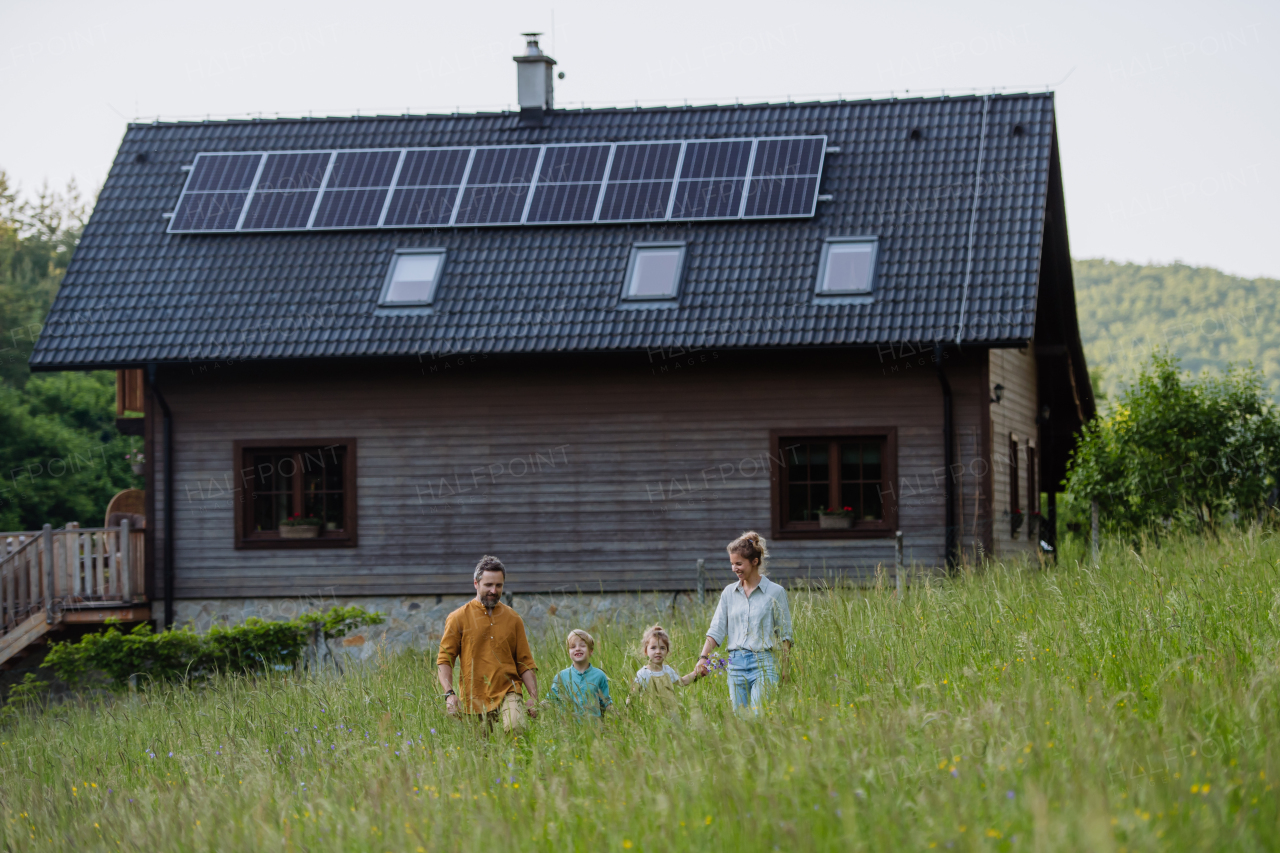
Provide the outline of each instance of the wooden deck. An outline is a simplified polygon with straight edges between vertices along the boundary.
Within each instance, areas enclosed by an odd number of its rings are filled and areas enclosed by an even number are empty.
[[[127,523],[115,528],[71,528],[56,531],[47,525],[42,531],[0,534],[0,665],[27,649],[51,631],[62,625],[100,623],[113,618],[128,622],[148,619],[151,612],[144,595],[144,532],[131,531]]]

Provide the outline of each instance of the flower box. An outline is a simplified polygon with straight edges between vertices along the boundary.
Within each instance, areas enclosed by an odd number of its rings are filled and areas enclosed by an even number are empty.
[[[819,525],[821,530],[846,530],[851,528],[852,520],[850,516],[842,514],[837,514],[819,513]]]
[[[279,531],[280,538],[285,539],[308,539],[317,538],[320,531],[319,525],[305,524],[299,524],[297,525],[284,525],[280,526]]]

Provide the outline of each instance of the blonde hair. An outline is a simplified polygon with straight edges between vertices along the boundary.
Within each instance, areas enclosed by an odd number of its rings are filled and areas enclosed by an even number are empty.
[[[752,561],[758,560],[761,573],[764,574],[768,555],[768,551],[765,539],[753,530],[744,533],[728,544],[727,550],[730,555],[738,555]]]
[[[571,639],[576,636],[580,639],[587,645],[589,652],[594,652],[595,644],[595,640],[589,633],[582,629],[572,629],[566,637],[566,648]]]
[[[660,625],[656,624],[646,629],[642,637],[642,642],[640,650],[642,657],[648,657],[648,649],[651,642],[656,639],[665,643],[669,653],[671,651],[672,645],[670,637],[666,630]]]

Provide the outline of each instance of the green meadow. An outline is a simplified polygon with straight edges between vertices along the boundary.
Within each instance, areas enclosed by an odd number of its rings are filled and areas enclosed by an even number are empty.
[[[686,688],[680,721],[651,717],[619,703],[618,713],[596,726],[547,710],[520,740],[484,734],[443,714],[431,653],[388,654],[339,676],[225,677],[205,687],[169,687],[34,707],[9,716],[0,735],[0,846],[7,850],[323,851],[892,850],[1272,850],[1280,840],[1280,538],[1258,529],[1211,538],[1107,545],[1096,568],[1078,544],[1068,544],[1057,564],[990,564],[949,579],[920,579],[899,601],[890,580],[874,588],[792,592],[797,644],[792,678],[760,719],[732,715],[722,675]],[[625,697],[642,624],[586,625],[599,640],[595,661],[611,676],[616,699]],[[673,664],[687,672],[711,610],[652,614],[674,629]],[[557,636],[533,638],[543,686],[568,662]]]

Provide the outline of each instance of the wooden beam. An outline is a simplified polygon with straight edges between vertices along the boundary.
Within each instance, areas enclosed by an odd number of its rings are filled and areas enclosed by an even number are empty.
[[[45,611],[42,609],[27,618],[13,630],[0,637],[0,665],[8,660],[49,631],[51,627],[46,618]]]
[[[62,613],[61,620],[62,624],[86,624],[101,623],[109,619],[116,619],[122,622],[133,622],[148,621],[151,617],[149,604],[140,606],[109,608],[102,608],[67,610]]]

